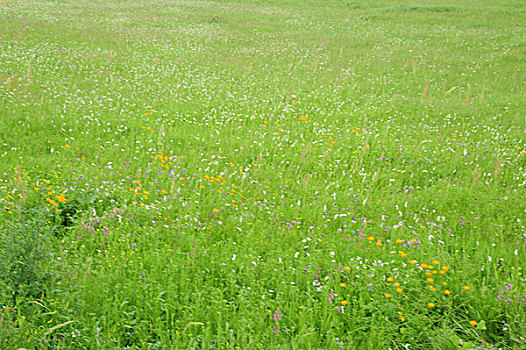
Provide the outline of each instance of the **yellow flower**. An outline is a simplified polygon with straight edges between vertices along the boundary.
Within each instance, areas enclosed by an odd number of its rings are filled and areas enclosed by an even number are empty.
[[[394,279],[392,277],[388,277],[387,280],[388,282],[392,282]]]
[[[470,286],[463,286],[463,289],[466,291],[470,290]]]
[[[340,283],[340,287],[344,288],[345,286],[346,288],[346,284],[344,283]]]
[[[396,290],[399,294],[400,293],[404,290],[401,288],[396,288]]]
[[[346,300],[342,300],[341,303],[344,307],[345,306],[348,304],[348,301]]]
[[[405,252],[401,251],[399,251],[399,253],[403,259],[404,258],[408,256],[407,255]]]
[[[399,287],[400,285],[400,283],[396,282],[392,284],[394,285],[392,286]]]
[[[441,263],[437,260],[434,260],[432,263],[436,265],[439,265]]]
[[[431,302],[427,304],[429,308],[431,308],[435,307],[435,304]]]
[[[471,320],[470,322],[470,326],[471,325],[474,327],[478,325],[477,321],[473,320]]]
[[[382,246],[382,242],[380,241],[379,241],[374,244],[377,246]]]
[[[434,279],[430,278],[429,279],[428,277],[427,282],[432,283],[434,282]]]
[[[392,296],[393,295],[387,293],[383,296],[385,296],[385,298],[391,298]]]
[[[442,266],[442,270],[447,271],[449,270],[449,267],[445,266]]]
[[[450,290],[446,289],[444,292],[445,295],[450,295],[452,292]]]
[[[219,211],[219,209],[215,208],[212,210],[216,213],[220,212]]]
[[[429,266],[425,263],[422,263],[420,266],[425,269]]]
[[[436,291],[436,288],[432,285],[431,286],[430,284],[429,289],[434,292]]]
[[[416,263],[416,261],[415,260],[411,260],[408,262],[412,265],[415,265]]]
[[[347,266],[346,265],[345,270],[350,271],[351,269],[351,268]]]
[[[372,236],[370,236],[366,239],[369,241],[373,241],[375,238]]]
[[[398,239],[397,238],[396,243],[400,244],[404,242],[400,239]]]

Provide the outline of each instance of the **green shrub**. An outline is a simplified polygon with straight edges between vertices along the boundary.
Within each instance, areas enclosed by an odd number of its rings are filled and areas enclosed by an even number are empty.
[[[50,272],[50,264],[52,260],[52,253],[50,244],[53,228],[49,225],[44,212],[32,209],[20,211],[16,219],[8,221],[0,228],[0,262],[0,302],[5,305],[15,304],[18,297],[28,297],[39,298],[45,293],[46,285],[54,280],[54,274]]]

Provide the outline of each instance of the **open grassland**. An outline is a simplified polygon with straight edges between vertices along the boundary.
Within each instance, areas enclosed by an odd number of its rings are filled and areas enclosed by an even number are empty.
[[[0,4],[0,349],[423,349],[526,348],[526,21],[525,1],[472,0],[370,1],[228,1],[6,0]]]

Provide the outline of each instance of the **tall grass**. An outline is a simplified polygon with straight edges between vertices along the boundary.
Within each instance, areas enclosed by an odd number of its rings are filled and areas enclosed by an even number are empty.
[[[525,342],[526,152],[525,48],[525,5],[519,1],[472,1],[459,3],[437,0],[414,3],[387,1],[89,1],[7,1],[0,4],[0,197],[1,267],[0,343],[3,348],[140,349],[271,349],[419,349],[524,348]]]

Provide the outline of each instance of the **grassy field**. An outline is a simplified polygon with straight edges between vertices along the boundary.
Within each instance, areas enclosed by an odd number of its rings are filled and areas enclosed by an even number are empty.
[[[244,1],[8,0],[0,3],[0,349],[21,349],[526,349],[526,2],[517,0],[323,1]]]

